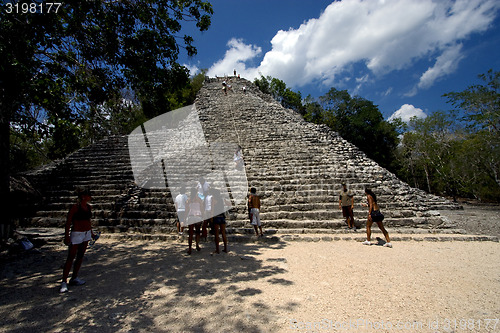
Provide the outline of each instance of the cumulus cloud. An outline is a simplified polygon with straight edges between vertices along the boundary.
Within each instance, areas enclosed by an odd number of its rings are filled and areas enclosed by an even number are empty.
[[[403,122],[407,122],[413,117],[422,118],[426,118],[427,116],[423,110],[412,105],[408,104],[404,104],[388,118],[388,121],[391,121],[397,118],[400,118]]]
[[[420,82],[418,83],[418,87],[426,89],[431,86],[437,79],[453,72],[456,70],[458,63],[463,57],[462,53],[461,55],[462,44],[458,44],[447,49],[437,59],[435,65],[427,70],[420,78]]]
[[[224,58],[215,63],[208,71],[207,75],[212,76],[228,74],[232,74],[234,69],[236,69],[238,73],[246,73],[248,78],[253,78],[257,77],[257,68],[247,68],[245,62],[254,58],[261,54],[262,50],[260,47],[245,44],[242,39],[233,38],[227,43],[228,49],[225,54]]]
[[[200,72],[198,65],[187,64],[183,64],[183,66],[187,68],[190,72],[190,76],[192,77],[196,75]]]
[[[462,57],[462,46],[460,42],[472,34],[487,30],[494,19],[500,6],[499,0],[382,0],[352,0],[332,2],[319,17],[308,20],[296,29],[279,30],[271,41],[272,49],[260,58],[261,48],[254,45],[247,45],[241,40],[232,39],[229,43],[229,48],[224,57],[209,70],[209,74],[231,73],[234,68],[245,77],[252,79],[262,74],[280,78],[293,87],[299,87],[312,82],[321,82],[328,85],[345,80],[346,75],[350,77],[369,75],[380,76],[396,70],[407,68],[420,59],[431,60],[435,65],[422,73],[412,92],[430,87],[435,81],[456,70],[458,63]],[[354,64],[361,64],[365,74],[351,73]],[[248,60],[261,61],[257,67],[249,67],[245,65]],[[358,82],[357,90],[365,82]]]

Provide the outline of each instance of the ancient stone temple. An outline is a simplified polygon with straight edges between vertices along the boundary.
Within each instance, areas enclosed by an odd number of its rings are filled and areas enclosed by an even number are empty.
[[[341,233],[345,226],[338,204],[341,182],[345,182],[355,195],[355,216],[359,225],[364,225],[367,213],[364,189],[369,186],[377,195],[381,209],[386,216],[385,223],[389,230],[450,230],[453,226],[439,215],[438,209],[457,208],[453,203],[411,187],[367,157],[364,153],[325,126],[320,126],[306,122],[296,112],[284,108],[269,96],[262,93],[249,80],[229,78],[230,89],[224,92],[221,79],[207,79],[195,102],[197,116],[201,124],[208,147],[215,147],[219,141],[241,147],[248,186],[256,188],[262,199],[261,219],[267,234],[286,235]],[[43,198],[36,206],[35,212],[22,216],[22,225],[39,226],[63,226],[68,209],[75,200],[75,188],[85,186],[93,191],[94,223],[105,232],[122,232],[146,235],[162,235],[167,238],[174,235],[176,215],[169,186],[142,188],[137,182],[132,171],[128,136],[113,136],[78,151],[63,160],[23,175]],[[243,239],[252,232],[244,199],[228,211],[228,232]],[[163,170],[176,167],[171,163],[163,166]]]

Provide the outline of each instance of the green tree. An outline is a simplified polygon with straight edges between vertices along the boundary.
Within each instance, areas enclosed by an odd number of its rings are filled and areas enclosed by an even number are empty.
[[[396,168],[394,155],[395,149],[398,143],[398,124],[385,121],[377,106],[370,101],[358,96],[351,97],[346,90],[338,90],[332,87],[327,93],[319,98],[323,110],[322,121],[339,133],[342,137],[355,145],[367,154],[371,158],[381,165],[392,170]]]
[[[301,93],[292,91],[290,88],[286,88],[284,92],[283,93],[281,104],[286,108],[288,108],[297,111],[299,114],[304,115],[305,113],[305,108],[302,103],[302,100]]]
[[[279,79],[269,76],[265,77],[261,75],[261,79],[257,78],[254,80],[254,84],[264,93],[269,94],[284,107],[292,109],[298,112],[302,115],[306,114],[305,113],[305,108],[302,103],[302,98],[300,92],[295,92],[286,86],[285,82]]]
[[[484,84],[473,85],[461,92],[452,92],[444,95],[457,111],[463,111],[465,115],[462,119],[468,124],[471,131],[476,136],[472,139],[477,154],[475,160],[470,162],[476,166],[481,166],[482,173],[495,183],[491,184],[493,192],[498,192],[500,188],[500,72],[491,69],[485,74],[478,75]]]
[[[498,167],[498,156],[500,156],[500,146],[491,146],[489,132],[475,128],[467,128],[466,124],[458,117],[456,112],[436,112],[424,119],[411,119],[409,126],[409,131],[404,134],[401,144],[398,148],[398,156],[402,168],[398,174],[401,178],[414,185],[431,193],[455,197],[473,197],[480,200],[498,200],[500,196],[500,188],[497,183],[495,171]]]
[[[305,98],[304,103],[304,117],[306,121],[318,124],[320,124],[324,123],[323,116],[323,109],[319,102],[318,102],[310,95],[309,95]]]
[[[486,84],[474,85],[470,86],[465,90],[461,92],[452,92],[442,95],[448,98],[448,102],[452,104],[456,109],[465,111],[465,115],[464,120],[471,122],[472,125],[482,129],[487,129],[497,135],[500,133],[500,71],[495,72],[491,69],[485,74],[480,74],[479,77]]]
[[[458,192],[458,187],[456,173],[456,169],[454,166],[455,157],[458,150],[461,138],[454,113],[436,112],[425,118],[412,118],[409,123],[409,132],[405,133],[401,145],[399,146],[400,156],[404,156],[406,161],[401,164],[406,168],[405,172],[410,178],[417,187],[424,188],[430,193],[445,194],[456,196]]]
[[[261,75],[260,79],[258,78],[257,77],[254,81],[254,84],[258,87],[260,91],[266,94],[271,94],[270,81],[273,78],[269,77],[267,78],[262,75]]]
[[[137,92],[139,97],[152,97],[154,101],[147,106],[151,114],[163,109],[164,98],[158,91],[166,90],[177,82],[186,80],[176,63],[181,42],[189,55],[196,54],[192,36],[176,37],[181,30],[181,21],[193,21],[200,30],[207,30],[213,10],[209,2],[198,0],[159,0],[129,1],[96,0],[63,2],[57,13],[48,11],[47,6],[42,13],[9,12],[6,7],[11,1],[3,4],[0,14],[0,210],[8,214],[10,134],[10,125],[22,123],[26,119],[32,117],[34,111],[43,110],[43,118],[50,122],[44,131],[51,130],[68,133],[72,130],[69,123],[78,124],[121,90],[127,87]],[[6,216],[2,223],[2,238],[6,235],[5,228],[11,217]],[[148,95],[150,87],[157,94]]]

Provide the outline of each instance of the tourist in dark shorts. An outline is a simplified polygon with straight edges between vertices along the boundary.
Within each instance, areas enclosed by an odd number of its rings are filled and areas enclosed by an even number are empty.
[[[369,188],[365,189],[365,193],[367,196],[369,212],[367,222],[367,240],[362,243],[365,245],[371,245],[371,227],[374,221],[378,226],[386,238],[386,243],[382,246],[392,248],[392,246],[389,235],[382,222],[384,218],[377,203],[377,199],[375,194]]]
[[[346,218],[346,222],[348,227],[348,230],[352,230],[356,231],[356,228],[354,224],[353,205],[354,207],[354,195],[347,188],[346,183],[342,183],[343,188],[340,193],[339,198],[339,207],[343,213],[343,217]]]
[[[203,202],[199,196],[196,188],[192,188],[190,195],[186,204],[187,219],[186,222],[189,228],[188,241],[188,254],[192,253],[193,232],[196,232],[195,236],[196,246],[197,251],[202,250],[199,246],[201,225],[203,220],[202,214]]]
[[[224,246],[223,252],[227,253],[228,251],[227,247],[226,224],[224,212],[224,203],[219,190],[212,188],[210,191],[212,195],[212,214],[218,214],[213,217],[213,222],[215,233],[215,251],[212,253],[220,253],[219,246],[219,230],[222,235]]]

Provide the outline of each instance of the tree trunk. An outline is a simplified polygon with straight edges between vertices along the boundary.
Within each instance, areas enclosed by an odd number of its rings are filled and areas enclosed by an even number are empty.
[[[428,189],[428,193],[432,193],[431,190],[429,174],[427,165],[424,164],[424,168],[426,176],[426,178]]]
[[[11,213],[9,201],[10,185],[9,169],[10,147],[10,129],[8,113],[9,113],[3,105],[0,109],[1,114],[0,115],[0,210],[1,214],[0,223],[0,241],[4,241],[11,236],[13,231]]]

